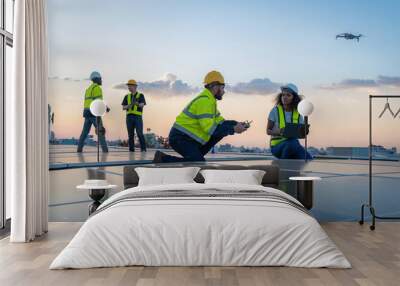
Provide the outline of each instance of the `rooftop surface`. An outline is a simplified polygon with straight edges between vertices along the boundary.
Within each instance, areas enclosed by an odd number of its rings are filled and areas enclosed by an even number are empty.
[[[361,204],[368,201],[368,161],[353,160],[318,159],[307,162],[300,160],[277,160],[270,156],[262,154],[238,154],[222,153],[205,156],[207,160],[222,165],[226,164],[245,165],[271,164],[280,166],[280,189],[293,195],[295,191],[295,183],[287,179],[292,176],[320,176],[322,180],[314,182],[314,208],[310,211],[320,221],[359,221]],[[119,186],[116,190],[108,194],[108,196],[123,190],[123,166],[95,166],[97,159],[96,147],[85,147],[84,152],[80,154],[75,152],[76,146],[51,146],[50,153],[50,166],[73,166],[69,169],[51,170],[50,175],[50,200],[49,217],[50,221],[84,221],[88,216],[88,205],[92,202],[86,191],[77,191],[76,186],[83,183],[85,179],[101,178]],[[400,162],[388,161],[373,161],[373,185],[374,205],[378,214],[382,216],[400,216]],[[149,163],[154,155],[154,149],[144,153],[130,153],[124,148],[110,148],[110,153],[101,155],[99,160],[105,164],[115,163],[144,164]],[[91,167],[81,167],[88,163]]]

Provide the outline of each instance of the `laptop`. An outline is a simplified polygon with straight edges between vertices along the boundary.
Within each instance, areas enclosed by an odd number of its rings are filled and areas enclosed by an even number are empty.
[[[300,124],[286,123],[283,133],[283,137],[290,138],[296,138],[300,139],[305,138],[305,126],[304,124]]]

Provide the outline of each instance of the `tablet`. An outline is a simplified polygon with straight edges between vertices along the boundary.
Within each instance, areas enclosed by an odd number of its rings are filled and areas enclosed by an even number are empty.
[[[300,139],[305,138],[305,126],[304,124],[300,124],[286,123],[283,133],[283,137],[288,138],[298,138]]]

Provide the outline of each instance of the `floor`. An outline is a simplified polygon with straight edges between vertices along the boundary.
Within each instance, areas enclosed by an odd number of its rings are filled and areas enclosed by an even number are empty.
[[[313,269],[278,267],[132,267],[80,270],[48,270],[49,264],[79,229],[81,223],[64,222],[66,223],[49,223],[49,233],[43,237],[29,244],[9,244],[8,238],[0,240],[0,285],[4,286],[13,285],[61,285],[134,285],[141,286],[166,285],[170,286],[189,285],[254,285],[258,286],[265,285],[363,285],[382,285],[386,286],[399,285],[400,261],[400,224],[393,222],[379,222],[376,231],[370,231],[367,225],[361,226],[353,222],[341,222],[327,223],[321,224],[331,238],[344,253],[352,264],[353,268],[348,270],[336,269]]]

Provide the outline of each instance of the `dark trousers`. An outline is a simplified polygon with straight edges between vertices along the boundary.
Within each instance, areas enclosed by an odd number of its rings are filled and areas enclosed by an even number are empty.
[[[126,120],[127,129],[128,133],[128,139],[129,151],[133,152],[135,149],[134,140],[134,136],[135,130],[136,128],[136,133],[138,137],[140,143],[141,151],[146,151],[146,144],[145,139],[143,133],[143,123],[142,116],[141,116],[130,114],[131,115],[127,115]]]
[[[85,141],[87,137],[90,132],[92,124],[98,131],[99,129],[97,126],[96,117],[92,116],[88,116],[90,117],[85,117],[85,119],[82,131],[79,140],[77,150],[77,152],[82,152]],[[104,132],[98,132],[99,136],[98,139],[101,146],[103,152],[108,152],[107,142],[106,141]],[[99,122],[100,129],[101,130],[103,126],[101,117],[98,118]]]
[[[305,149],[300,143],[298,139],[295,139],[291,138],[293,139],[288,139],[275,146],[271,146],[271,153],[276,157],[280,159],[305,159]],[[307,159],[313,159],[313,157],[307,152],[306,157],[307,155]]]
[[[201,161],[205,161],[204,157],[219,141],[223,139],[223,136],[219,137],[211,136],[210,140],[204,145],[198,142],[182,132],[174,128],[172,128],[169,135],[169,143],[172,148],[184,158],[168,155],[163,156],[163,162],[167,163],[172,162],[180,162]]]

